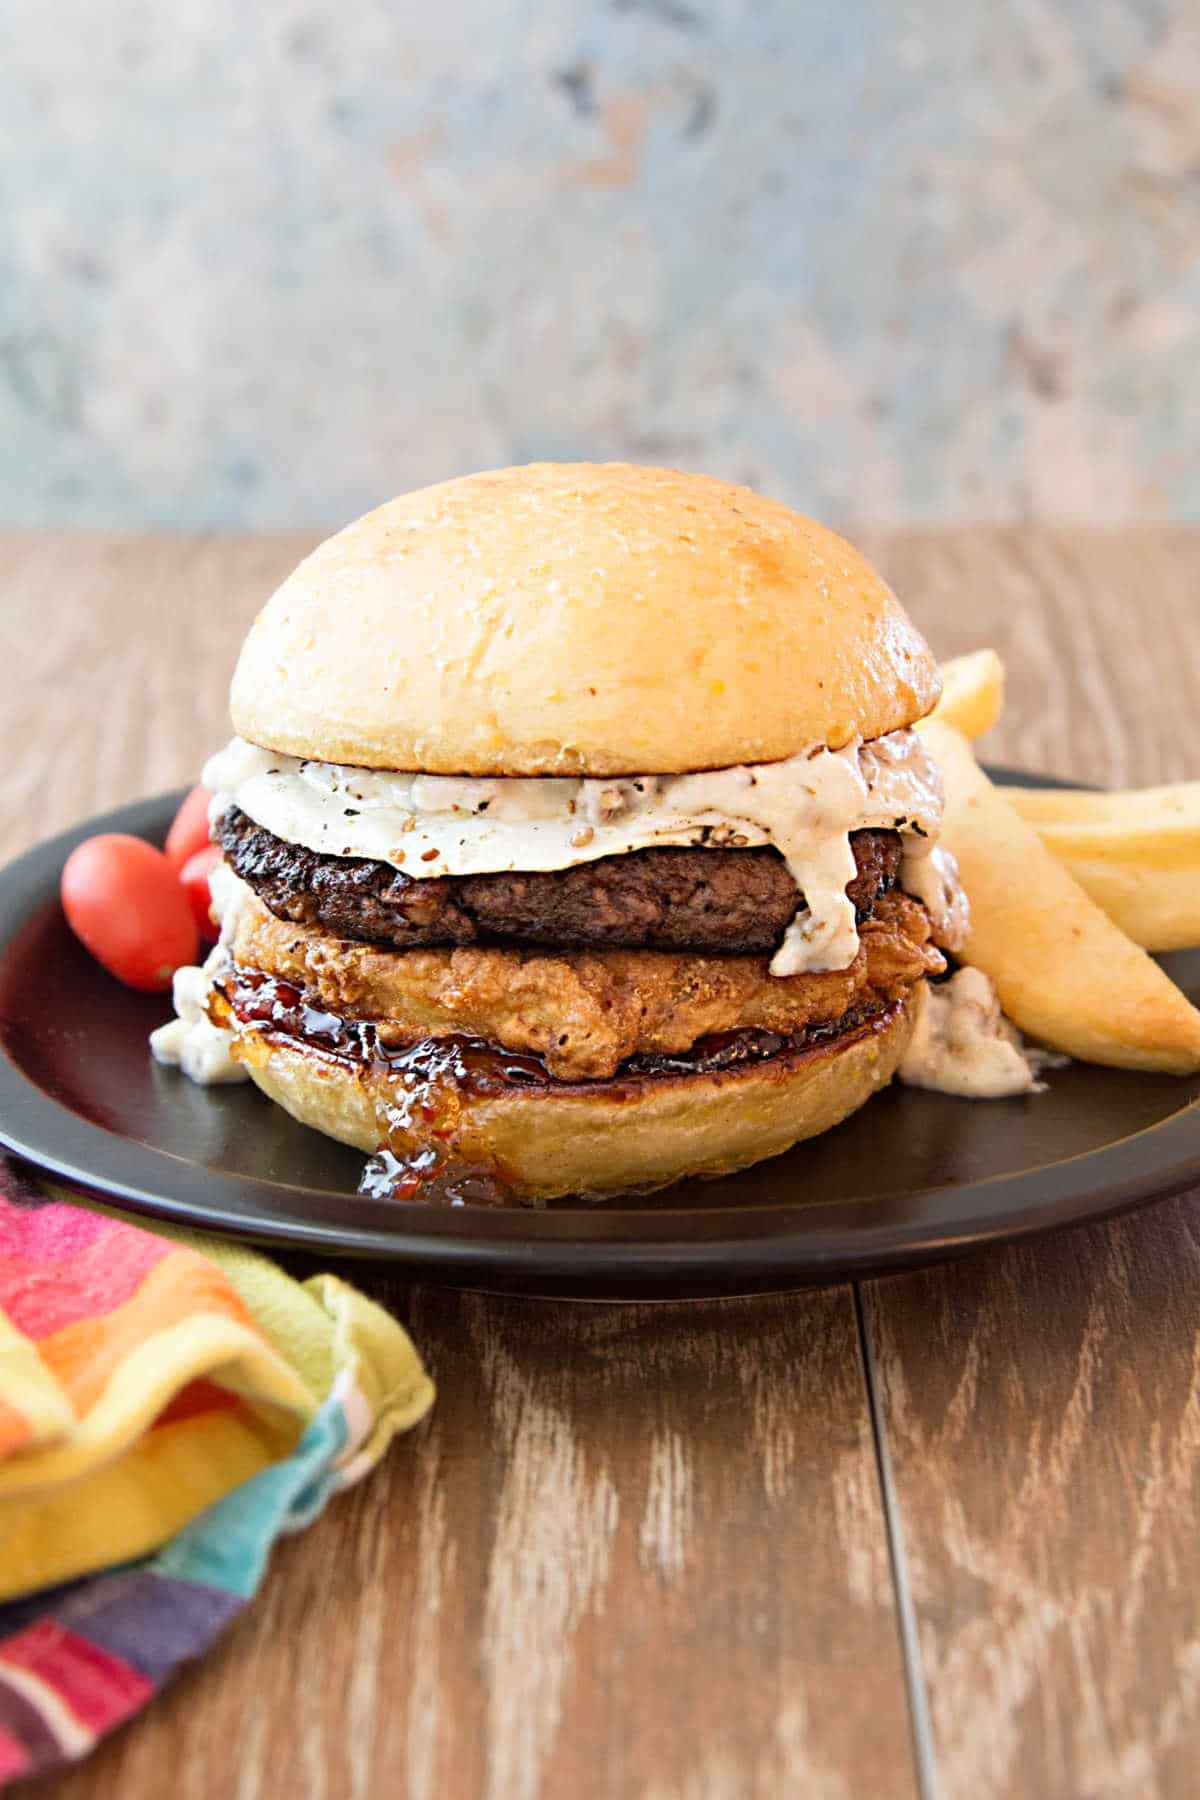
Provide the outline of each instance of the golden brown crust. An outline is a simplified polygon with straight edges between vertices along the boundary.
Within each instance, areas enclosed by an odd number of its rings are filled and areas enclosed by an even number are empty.
[[[941,689],[935,661],[892,593],[854,548],[824,527],[741,488],[706,477],[628,465],[544,464],[473,475],[399,498],[347,527],[313,553],[279,589],[250,630],[234,679],[230,707],[239,733],[276,751],[365,766],[477,775],[666,773],[785,759],[811,744],[877,738],[927,714]]]
[[[834,1022],[853,1009],[890,1002],[945,964],[929,941],[930,924],[920,905],[895,891],[878,901],[874,917],[861,926],[859,954],[846,971],[773,978],[764,957],[721,957],[648,951],[552,952],[477,947],[399,952],[328,936],[318,929],[279,921],[255,898],[247,898],[234,931],[230,952],[241,967],[275,976],[307,990],[317,1004],[342,1018],[382,1021],[380,1037],[393,1044],[461,1032],[507,1048],[541,1054],[553,1076],[564,1080],[608,1078],[630,1055],[685,1052],[701,1036],[747,1027],[796,1036],[808,1025]]]
[[[1023,1031],[1080,1060],[1121,1067],[1189,1074],[1200,1070],[1200,1014],[1164,972],[1106,917],[980,769],[965,738],[950,728],[933,722],[926,729],[927,744],[943,770],[947,805],[942,840],[957,858],[972,912],[964,960],[981,968],[995,983],[1004,1011]]]
[[[721,1074],[646,1077],[637,1082],[601,1082],[555,1092],[511,1090],[464,1105],[448,1135],[435,1141],[439,1154],[496,1172],[517,1199],[535,1202],[577,1192],[599,1194],[660,1186],[691,1174],[720,1174],[778,1154],[801,1140],[825,1132],[853,1112],[891,1079],[911,1035],[913,1007],[907,998],[871,1025],[832,1043]],[[239,1049],[257,1086],[301,1122],[368,1152],[383,1142],[389,1099],[395,1099],[383,1064],[366,1072],[248,1032]],[[423,1141],[414,1135],[410,1153]]]

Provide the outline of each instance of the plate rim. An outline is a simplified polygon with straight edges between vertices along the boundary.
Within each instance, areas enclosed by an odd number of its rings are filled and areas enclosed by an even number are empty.
[[[706,1209],[664,1206],[638,1212],[638,1237],[620,1237],[619,1222],[634,1215],[612,1206],[572,1211],[406,1208],[401,1229],[392,1203],[355,1197],[355,1221],[322,1218],[348,1197],[326,1190],[216,1171],[83,1118],[28,1078],[0,1043],[0,1144],[47,1174],[126,1211],[273,1247],[384,1260],[442,1282],[534,1291],[587,1290],[744,1292],[881,1272],[1104,1217],[1200,1184],[1200,1097],[1114,1143],[1029,1169],[913,1190],[927,1205],[888,1218],[880,1197]],[[184,789],[113,808],[39,843],[0,870],[0,954],[27,921],[73,847],[98,831],[121,829],[159,841]],[[991,772],[1004,779],[1045,787],[1068,785],[1028,771],[1000,767]],[[955,1195],[955,1214],[938,1231],[928,1203]],[[670,1225],[685,1220],[686,1235],[670,1236]],[[1157,1152],[1147,1166],[1144,1147],[1151,1139]],[[130,1161],[146,1173],[132,1179]]]

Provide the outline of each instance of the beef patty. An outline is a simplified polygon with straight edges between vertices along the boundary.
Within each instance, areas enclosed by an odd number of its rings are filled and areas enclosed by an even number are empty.
[[[771,847],[736,849],[654,847],[547,872],[508,872],[454,877],[414,878],[381,861],[313,852],[276,836],[233,807],[220,819],[220,840],[227,862],[277,917],[347,938],[406,950],[431,946],[512,943],[573,948],[638,948],[732,954],[764,954],[777,948],[801,898],[781,855]],[[851,835],[857,873],[847,888],[861,924],[896,881],[901,857],[900,835],[889,830],[863,830]]]

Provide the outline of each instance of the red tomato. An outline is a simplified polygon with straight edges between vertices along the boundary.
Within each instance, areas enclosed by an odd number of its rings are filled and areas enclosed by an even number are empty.
[[[208,816],[211,794],[203,785],[197,785],[191,789],[180,807],[170,828],[165,843],[165,853],[168,860],[177,872],[182,871],[184,865],[196,852],[210,843]]]
[[[120,981],[145,992],[169,988],[174,969],[197,960],[197,930],[189,899],[164,853],[143,840],[125,834],[105,834],[86,840],[73,851],[64,867],[61,880],[62,904],[71,928],[97,960]]]
[[[209,877],[214,864],[220,859],[221,851],[218,845],[209,844],[191,856],[180,872],[179,878],[189,901],[200,938],[207,943],[215,942],[219,934],[219,928],[212,916]]]

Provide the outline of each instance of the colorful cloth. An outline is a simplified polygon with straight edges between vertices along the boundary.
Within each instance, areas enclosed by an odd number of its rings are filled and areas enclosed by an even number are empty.
[[[257,1589],[274,1538],[315,1518],[330,1494],[368,1472],[396,1432],[416,1424],[432,1404],[433,1388],[407,1335],[389,1315],[332,1275],[298,1283],[249,1249],[169,1228],[146,1229],[78,1199],[40,1187],[0,1157],[0,1602],[0,1785],[86,1753],[99,1738],[140,1708],[183,1662],[200,1653]]]

